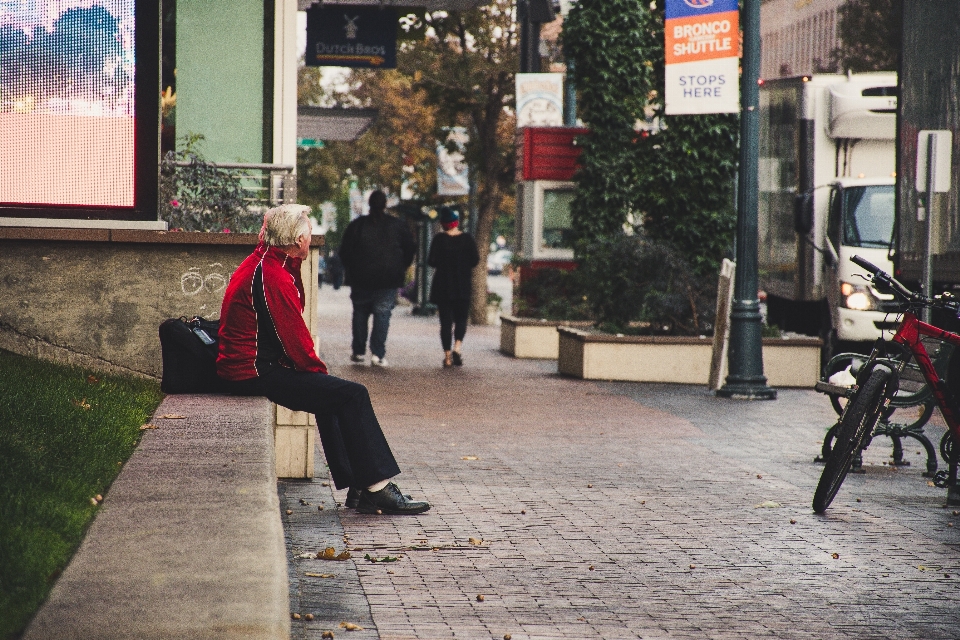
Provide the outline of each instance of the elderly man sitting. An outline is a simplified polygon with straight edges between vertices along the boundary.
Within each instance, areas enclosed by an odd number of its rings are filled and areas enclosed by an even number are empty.
[[[234,273],[226,290],[221,312],[220,344],[217,365],[218,373],[233,393],[244,395],[261,395],[290,410],[315,413],[321,441],[334,483],[338,489],[349,488],[346,505],[364,513],[393,514],[419,514],[431,508],[428,503],[411,501],[389,480],[400,471],[375,415],[367,389],[362,385],[329,375],[325,364],[316,354],[312,338],[302,317],[305,297],[300,271],[301,261],[307,257],[311,240],[311,225],[306,215],[310,207],[288,204],[269,210],[266,215],[259,245]]]

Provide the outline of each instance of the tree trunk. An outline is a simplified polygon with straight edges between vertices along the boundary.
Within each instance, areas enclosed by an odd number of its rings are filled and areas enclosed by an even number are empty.
[[[487,259],[494,218],[497,212],[497,205],[500,199],[499,185],[496,179],[491,179],[488,175],[478,193],[476,239],[478,252],[480,259],[472,275],[472,296],[470,312],[471,323],[477,325],[487,325]]]

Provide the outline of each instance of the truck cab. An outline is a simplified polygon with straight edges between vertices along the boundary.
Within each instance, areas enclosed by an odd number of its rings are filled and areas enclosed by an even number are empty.
[[[890,273],[894,272],[890,252],[895,219],[895,182],[894,178],[880,179],[847,179],[838,180],[830,185],[828,204],[826,232],[824,240],[824,281],[830,289],[826,293],[834,335],[829,337],[842,341],[863,342],[875,340],[883,331],[893,327],[891,313],[896,311],[898,307],[892,294],[879,293],[863,276],[863,271],[849,260],[854,255],[858,255]]]

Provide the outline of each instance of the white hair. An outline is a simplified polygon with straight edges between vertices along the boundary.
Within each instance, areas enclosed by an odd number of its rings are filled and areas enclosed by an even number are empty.
[[[265,214],[267,220],[264,241],[268,246],[285,247],[295,244],[298,237],[307,234],[310,230],[310,222],[306,216],[311,210],[310,206],[295,204],[285,204],[268,210]]]

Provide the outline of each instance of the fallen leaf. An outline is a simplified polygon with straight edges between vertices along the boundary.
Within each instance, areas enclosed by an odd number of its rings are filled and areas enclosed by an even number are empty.
[[[91,410],[91,405],[87,401],[85,397],[81,400],[72,400],[72,403],[77,406],[84,410]]]
[[[692,564],[690,564],[689,567],[691,570],[696,568],[696,565]]]
[[[96,376],[92,375],[88,375],[85,381],[89,384],[96,384],[100,382],[100,381]]]
[[[160,417],[160,418],[165,419],[186,419],[186,416],[175,414],[165,414],[161,416]]]
[[[926,571],[928,569],[923,565],[918,565],[918,570],[922,571]]]
[[[339,626],[349,631],[355,631],[364,630],[364,627],[348,622],[341,622]]]
[[[365,554],[364,558],[370,562],[375,563],[382,563],[397,562],[399,558],[390,556],[386,556],[379,558]]]
[[[761,474],[757,474],[756,477],[758,479],[762,479],[762,475]]]
[[[461,457],[461,460],[470,461],[475,461],[480,459],[476,456],[471,456],[473,455],[469,456],[465,456]]]
[[[833,559],[839,559],[839,553],[833,553],[832,556]]]
[[[295,620],[299,620],[301,617],[302,616],[298,613],[294,612],[293,614],[292,612],[292,618]]]
[[[158,429],[157,425],[150,423],[146,424],[145,424],[140,427],[140,430],[143,430]]]
[[[335,637],[333,632],[331,631],[324,631],[321,636],[321,638],[326,639],[332,639]]]
[[[593,485],[592,484],[588,484],[587,487],[588,488],[593,488]]]
[[[351,555],[349,551],[345,549],[344,551],[339,554],[338,555],[333,547],[327,547],[323,551],[316,554],[316,559],[335,561],[342,561],[350,559]]]
[[[313,559],[317,557],[317,555],[313,553],[309,552],[305,552],[300,554],[296,556],[297,558],[306,559]]]
[[[304,619],[308,621],[312,621],[314,619],[314,615],[310,613],[308,613],[304,615]]]
[[[305,572],[304,574],[306,577],[327,578],[333,578],[336,576],[333,574],[325,574],[309,572]]]
[[[484,597],[481,593],[476,596],[476,600],[479,602],[483,602],[485,598]]]
[[[469,544],[476,546],[480,546],[483,544],[483,540],[472,537],[471,536],[468,540]]]
[[[927,485],[931,487],[935,487],[936,486],[934,482],[928,480]]]
[[[590,565],[588,568],[589,571],[593,571],[595,570],[595,566],[594,565]]]
[[[503,637],[504,640],[511,640],[512,638],[511,634],[507,633],[509,634],[505,634]]]
[[[286,509],[286,514],[289,515],[290,515],[294,512],[293,511],[288,509],[287,511]]]
[[[797,521],[794,519],[790,519],[790,524],[796,524]]]
[[[329,482],[323,482],[322,481],[321,486],[326,487],[330,487]]]
[[[324,510],[324,506],[323,505],[319,505],[318,507],[318,511],[322,511]]]
[[[754,505],[754,508],[779,508],[783,505],[774,501],[766,501],[759,504]]]
[[[302,498],[298,500],[301,505],[306,505],[308,506],[309,504],[305,499]]]

